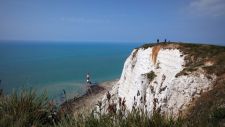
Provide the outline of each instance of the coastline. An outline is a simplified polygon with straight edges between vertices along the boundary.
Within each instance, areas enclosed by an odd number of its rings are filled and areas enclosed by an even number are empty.
[[[62,105],[61,103],[61,108],[64,112],[76,114],[76,113],[83,112],[91,111],[91,109],[93,109],[97,103],[97,102],[102,100],[102,99],[106,93],[106,92],[111,90],[114,85],[119,81],[119,79],[115,79],[115,80],[106,81],[98,84],[99,85],[93,85],[91,88],[92,92],[90,93],[86,92],[86,93],[78,97],[74,97],[73,99],[70,99],[65,102]]]

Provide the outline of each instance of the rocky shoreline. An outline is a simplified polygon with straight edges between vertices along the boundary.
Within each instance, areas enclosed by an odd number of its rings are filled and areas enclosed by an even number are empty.
[[[61,108],[64,112],[71,113],[75,114],[79,112],[85,112],[90,111],[94,108],[98,101],[101,101],[104,96],[106,93],[106,92],[111,90],[115,83],[116,84],[118,81],[118,79],[114,80],[113,80],[100,83],[97,85],[95,85],[91,86],[91,92],[86,92],[85,94],[78,97],[74,97],[74,98],[69,100],[65,102],[61,105]]]

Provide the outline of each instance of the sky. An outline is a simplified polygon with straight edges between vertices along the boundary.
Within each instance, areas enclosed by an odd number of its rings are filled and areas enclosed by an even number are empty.
[[[196,42],[225,43],[225,0],[155,0],[0,0],[0,40],[24,40],[47,41],[68,41],[77,42],[81,41],[106,42],[150,42],[155,41],[158,37],[161,41],[167,38],[167,40],[175,41]]]

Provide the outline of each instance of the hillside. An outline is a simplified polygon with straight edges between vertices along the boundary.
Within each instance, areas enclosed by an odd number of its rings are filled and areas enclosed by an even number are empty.
[[[106,96],[103,100],[103,105],[106,113],[109,106],[113,104],[119,109],[121,108],[120,103],[121,100],[125,100],[126,109],[130,111],[134,109],[142,109],[150,115],[156,111],[157,111],[164,115],[176,117],[180,116],[193,122],[200,122],[205,123],[212,115],[210,113],[222,110],[222,119],[224,119],[225,91],[225,47],[211,45],[195,44],[181,43],[175,42],[165,43],[150,44],[146,44],[134,49],[131,54],[126,60],[121,77],[117,84],[115,85],[110,93],[112,94],[111,102],[107,101]],[[195,121],[195,119],[200,119],[199,121]]]

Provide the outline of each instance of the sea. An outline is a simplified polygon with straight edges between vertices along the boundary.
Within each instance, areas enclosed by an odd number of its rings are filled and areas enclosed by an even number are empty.
[[[4,94],[10,94],[14,91],[17,91],[23,89],[32,89],[36,90],[38,94],[46,92],[50,99],[59,99],[66,90],[67,98],[71,98],[83,94],[85,90],[86,74],[89,73],[91,78],[91,82],[100,83],[106,81],[120,78],[124,63],[126,59],[134,48],[139,46],[143,43],[127,42],[81,42],[47,42],[27,41],[0,41],[0,88],[4,90]]]

